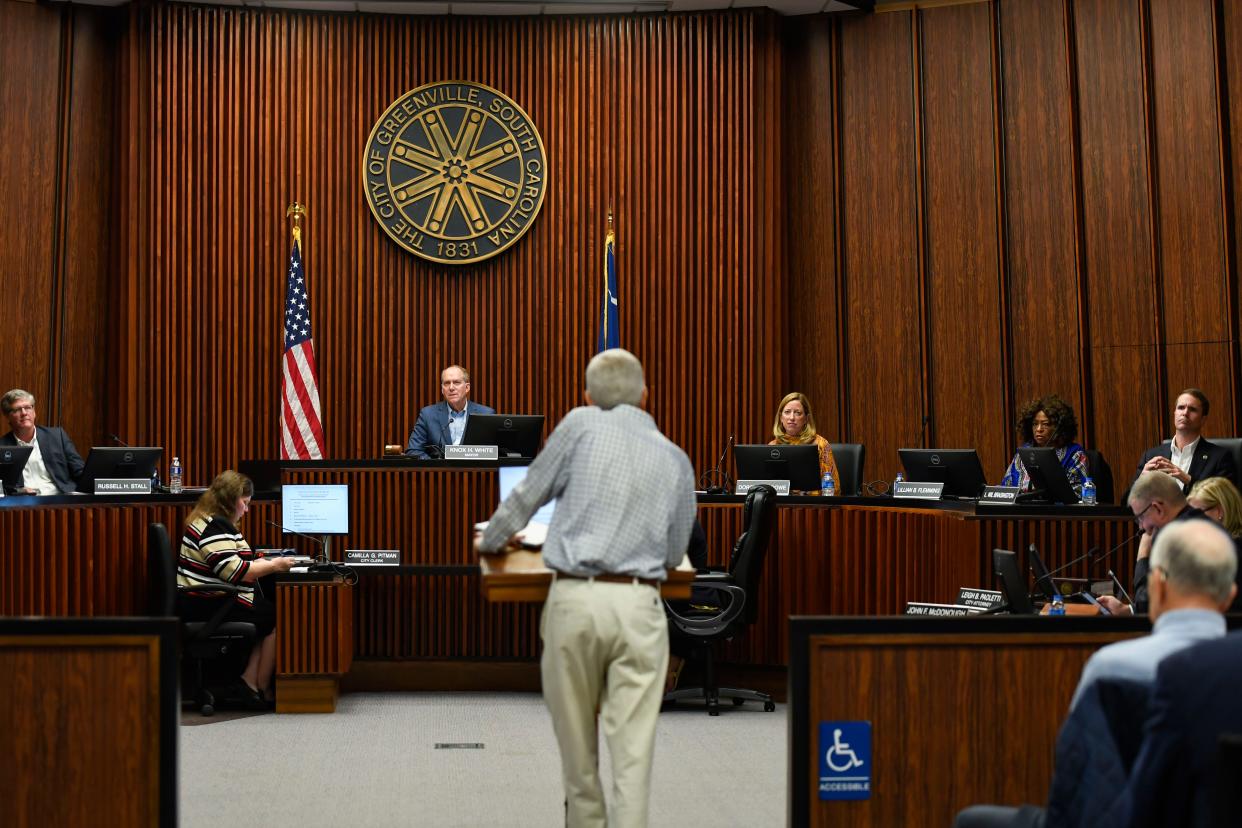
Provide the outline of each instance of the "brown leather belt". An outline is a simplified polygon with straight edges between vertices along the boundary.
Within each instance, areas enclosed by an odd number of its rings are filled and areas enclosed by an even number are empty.
[[[589,580],[611,583],[634,583],[652,587],[659,590],[661,582],[656,579],[649,579],[618,574],[603,574],[591,576],[584,576],[555,571],[556,579]]]

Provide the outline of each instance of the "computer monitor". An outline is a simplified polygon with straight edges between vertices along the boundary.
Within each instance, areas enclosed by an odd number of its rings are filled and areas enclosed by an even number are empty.
[[[255,493],[279,493],[281,489],[281,460],[265,460],[249,459],[240,461],[237,471],[250,478],[253,484]]]
[[[1079,495],[1075,492],[1065,469],[1058,458],[1055,449],[1046,447],[1020,447],[1017,452],[1030,477],[1033,491],[1023,495],[1023,501],[1036,499],[1059,504],[1074,504],[1080,501]]]
[[[349,519],[348,484],[286,484],[281,486],[282,518],[281,524],[284,531],[315,535],[346,535],[349,531]]]
[[[734,454],[738,480],[789,480],[791,490],[818,491],[821,487],[819,448],[815,445],[754,445],[734,445]]]
[[[461,442],[462,445],[487,446],[496,445],[500,457],[533,459],[540,447],[544,415],[484,414],[469,414]]]
[[[1035,610],[1024,579],[1019,568],[1016,554],[1011,551],[993,548],[994,577],[999,578],[1011,614],[1034,614]]]
[[[162,447],[126,447],[96,446],[91,449],[86,461],[84,469],[77,482],[78,492],[94,493],[94,484],[97,479],[150,479],[163,453]]]
[[[986,483],[982,467],[976,449],[899,449],[899,456],[905,471],[907,482],[941,482],[945,484],[942,496],[946,498],[974,499],[979,497]]]
[[[528,471],[529,466],[503,466],[498,469],[499,477],[499,501],[503,502],[509,495],[517,484],[524,479]],[[550,524],[557,500],[553,499],[546,503],[529,519],[528,524],[539,524],[546,525]]]
[[[23,469],[34,448],[30,446],[21,447],[9,446],[0,447],[0,486],[7,490],[17,489],[23,483]]]
[[[1034,543],[1028,547],[1029,559],[1029,566],[1034,579],[1034,588],[1045,596],[1047,600],[1051,601],[1061,596],[1053,580],[1051,575]]]

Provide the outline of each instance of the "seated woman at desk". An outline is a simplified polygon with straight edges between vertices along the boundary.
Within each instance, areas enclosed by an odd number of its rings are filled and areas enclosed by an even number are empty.
[[[1187,501],[1190,506],[1203,511],[1206,516],[1222,525],[1227,533],[1236,540],[1242,537],[1242,494],[1229,479],[1222,477],[1211,477],[1196,482],[1187,496]]]
[[[830,472],[835,485],[839,490],[841,483],[836,463],[828,440],[817,433],[811,406],[806,396],[799,392],[793,392],[786,395],[781,401],[774,420],[773,431],[774,438],[768,445],[816,445],[819,451],[820,471],[821,480],[826,472]],[[798,492],[800,494],[819,495],[820,491]]]
[[[1075,492],[1080,495],[1086,478],[1089,473],[1087,458],[1082,446],[1075,441],[1077,434],[1077,421],[1072,407],[1054,394],[1028,402],[1019,413],[1016,429],[1021,448],[1053,448]],[[1019,455],[1016,453],[999,485],[1017,487],[1024,492],[1032,488],[1031,479]]]
[[[178,595],[178,613],[186,621],[209,621],[224,601],[231,605],[224,620],[255,624],[258,643],[253,649],[236,689],[246,707],[265,710],[274,697],[270,687],[275,667],[275,607],[255,589],[255,580],[268,574],[289,571],[294,559],[286,557],[268,559],[252,550],[237,527],[248,510],[254,489],[250,479],[230,469],[219,474],[198,500],[187,519],[179,553],[177,578],[179,587],[206,587],[221,585],[242,588],[236,595],[218,591]]]

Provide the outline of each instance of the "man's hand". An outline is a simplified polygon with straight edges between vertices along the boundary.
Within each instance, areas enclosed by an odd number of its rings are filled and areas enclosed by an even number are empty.
[[[1113,615],[1134,615],[1132,605],[1124,603],[1114,596],[1101,596],[1096,600]]]
[[[479,554],[508,554],[523,550],[522,543],[523,537],[521,533],[517,533],[510,537],[503,548],[495,551],[485,551],[481,549],[482,537],[482,532],[476,531],[474,535],[474,539],[473,543],[475,551]]]
[[[1168,474],[1183,483],[1183,486],[1190,481],[1189,475],[1181,469],[1169,459],[1161,456],[1157,456],[1148,461],[1143,468],[1143,472],[1154,471],[1159,471]]]
[[[1148,557],[1151,552],[1153,541],[1153,534],[1145,532],[1140,539],[1136,560],[1140,560]]]

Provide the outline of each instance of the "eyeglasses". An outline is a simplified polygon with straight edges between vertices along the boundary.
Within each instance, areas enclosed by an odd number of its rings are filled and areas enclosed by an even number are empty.
[[[1151,501],[1145,508],[1138,513],[1134,515],[1134,519],[1136,524],[1142,527],[1142,518],[1145,513],[1154,505],[1155,505],[1155,501]]]
[[[15,406],[9,409],[8,413],[17,413],[34,412],[34,406],[28,404],[26,405]]]

